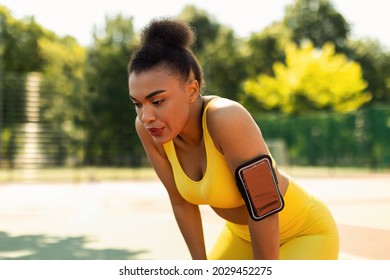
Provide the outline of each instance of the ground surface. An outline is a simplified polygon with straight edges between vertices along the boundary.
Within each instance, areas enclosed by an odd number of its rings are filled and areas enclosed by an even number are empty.
[[[189,255],[174,220],[166,193],[161,184],[155,180],[134,180],[130,181],[109,181],[73,183],[3,183],[0,187],[0,259],[190,259]],[[331,176],[317,177],[301,176],[295,177],[304,187],[325,201],[334,215],[339,228],[341,244],[340,259],[390,259],[390,175],[367,174],[359,176]],[[223,223],[219,218],[206,207],[201,206],[207,247],[211,246]]]

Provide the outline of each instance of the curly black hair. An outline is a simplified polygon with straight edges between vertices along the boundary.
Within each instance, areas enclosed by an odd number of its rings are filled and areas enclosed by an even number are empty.
[[[141,44],[138,49],[134,52],[128,66],[128,75],[133,72],[140,73],[162,65],[167,67],[179,75],[183,81],[187,81],[192,71],[201,88],[204,86],[203,71],[196,57],[192,52],[192,48],[196,40],[195,33],[189,24],[177,19],[171,18],[162,18],[153,20],[141,31]]]

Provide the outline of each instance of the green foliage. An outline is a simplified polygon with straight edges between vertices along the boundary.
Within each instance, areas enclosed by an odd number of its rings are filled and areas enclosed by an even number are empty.
[[[100,31],[96,30],[94,36],[94,43],[88,51],[87,80],[88,84],[88,100],[89,104],[88,123],[87,131],[88,137],[86,145],[86,160],[88,164],[109,165],[113,164],[117,165],[136,164],[143,150],[137,137],[134,127],[135,111],[128,97],[128,87],[127,66],[130,56],[138,41],[133,28],[132,18],[126,18],[119,16],[112,18],[106,18],[105,28]]]
[[[197,42],[194,51],[204,68],[206,85],[205,94],[214,94],[241,101],[254,115],[264,112],[270,115],[269,119],[261,116],[261,126],[267,136],[282,138],[287,141],[291,158],[298,164],[332,164],[338,161],[330,155],[344,151],[340,164],[355,163],[385,166],[390,162],[388,143],[389,114],[377,111],[370,113],[369,109],[373,103],[390,104],[390,55],[376,42],[366,40],[352,41],[348,38],[350,27],[341,14],[337,12],[328,0],[297,0],[287,7],[285,16],[280,22],[276,22],[245,39],[238,39],[231,28],[224,26],[208,13],[193,6],[187,6],[179,16],[193,26],[197,36]],[[128,98],[127,73],[127,64],[138,40],[133,27],[133,19],[120,16],[106,18],[105,26],[93,32],[94,43],[88,48],[81,47],[72,37],[59,38],[52,32],[38,25],[32,16],[16,20],[5,7],[0,6],[2,72],[8,77],[14,77],[3,82],[5,104],[1,104],[0,113],[6,116],[2,125],[2,155],[10,154],[19,148],[15,145],[15,130],[25,116],[24,106],[15,110],[19,103],[23,105],[24,94],[14,94],[24,90],[24,76],[30,71],[40,71],[42,79],[41,91],[42,107],[41,122],[56,136],[44,147],[61,150],[63,163],[68,156],[75,156],[80,163],[95,165],[139,165],[145,154],[134,129],[135,112]],[[363,107],[355,113],[344,114]],[[314,44],[301,44],[309,40]],[[366,149],[368,154],[358,153]],[[301,122],[293,125],[298,118]]]
[[[245,55],[246,59],[245,63],[246,67],[246,72],[248,77],[256,77],[260,73],[272,75],[274,70],[272,68],[275,61],[283,61],[285,58],[284,49],[289,37],[289,30],[280,23],[275,23],[260,32],[252,34],[246,42],[246,51]]]
[[[300,49],[294,44],[288,45],[286,49],[286,64],[279,62],[274,63],[274,77],[262,74],[255,79],[251,79],[245,82],[244,87],[245,93],[253,96],[268,109],[279,109],[283,112],[297,114],[320,109],[330,109],[341,112],[349,112],[355,110],[365,103],[370,100],[371,95],[364,91],[366,84],[362,78],[361,68],[358,63],[347,60],[345,55],[335,53],[334,47],[331,43],[325,44],[321,50],[315,49],[312,44],[306,43]]]
[[[38,41],[44,64],[42,71],[41,100],[41,117],[43,122],[48,124],[51,130],[59,137],[65,139],[66,145],[66,154],[78,157],[77,162],[83,162],[83,147],[86,137],[85,125],[87,109],[85,78],[86,50],[81,46],[72,37],[67,37],[62,39],[50,40],[43,38]],[[58,143],[55,143],[52,149],[56,149]],[[53,143],[48,143],[47,148]]]
[[[206,94],[213,94],[229,98],[234,100],[238,100],[238,95],[240,91],[240,87],[245,77],[245,72],[244,70],[245,66],[243,57],[240,51],[240,47],[231,29],[221,28],[221,29],[213,44],[203,53],[203,62],[207,87]]]
[[[273,65],[275,61],[284,61],[285,57],[284,49],[289,37],[289,30],[285,26],[280,23],[275,23],[261,31],[263,32],[254,33],[247,39],[243,45],[244,51],[243,50],[245,79],[255,79],[260,73],[269,75],[273,75]],[[252,112],[256,112],[265,108],[252,96],[242,93],[242,87],[239,94],[239,101]]]
[[[187,6],[178,17],[190,23],[197,35],[197,44],[194,52],[203,67],[205,77],[206,87],[205,94],[211,94],[226,97],[234,100],[238,100],[238,96],[241,84],[245,77],[245,62],[241,50],[241,42],[235,36],[233,30],[218,23],[209,15],[205,11],[197,9],[193,6]]]
[[[51,31],[46,30],[36,23],[33,17],[28,17],[21,20],[16,20],[6,8],[0,5],[0,22],[2,26],[0,30],[2,33],[2,40],[4,43],[3,56],[7,59],[3,59],[3,71],[8,72],[15,72],[22,73],[42,70],[43,65],[43,61],[38,42],[40,38],[45,37],[49,38],[55,36]]]
[[[305,40],[309,40],[313,42],[315,47],[322,47],[327,42],[333,42],[337,47],[342,46],[349,33],[349,26],[343,16],[335,10],[329,0],[296,0],[293,4],[287,7],[285,16],[282,23],[291,30],[291,39],[298,44]]]
[[[187,5],[177,17],[189,23],[193,28],[196,34],[196,39],[197,39],[194,53],[198,56],[202,56],[209,46],[212,45],[219,32],[221,27],[219,23],[217,23],[215,19],[209,15],[206,11],[199,9],[192,5]]]
[[[363,77],[368,83],[367,90],[373,93],[373,97],[372,102],[390,103],[390,52],[386,52],[381,45],[377,41],[369,40],[361,41],[363,40],[351,40],[345,45],[348,49],[347,54],[350,58],[360,63],[363,71]]]

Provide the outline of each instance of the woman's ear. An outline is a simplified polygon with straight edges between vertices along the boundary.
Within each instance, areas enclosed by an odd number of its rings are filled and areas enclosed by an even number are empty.
[[[199,94],[199,82],[195,79],[192,80],[192,81],[187,84],[187,88],[189,95],[189,103],[190,103],[194,102],[197,98]]]

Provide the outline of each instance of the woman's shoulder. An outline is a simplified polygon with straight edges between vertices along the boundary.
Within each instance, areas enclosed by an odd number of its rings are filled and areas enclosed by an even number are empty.
[[[224,156],[229,165],[233,170],[240,164],[260,154],[265,154],[268,152],[259,127],[249,112],[240,103],[224,98],[214,100],[209,106],[211,111],[207,111],[207,128],[215,146]]]
[[[245,107],[238,102],[225,98],[210,98],[210,100],[204,100],[212,103],[208,104],[206,115],[207,128],[216,145],[222,146],[222,143],[227,143],[231,141],[241,141],[243,136],[245,137],[254,133],[259,134],[259,128],[251,115]]]
[[[246,117],[250,116],[249,112],[247,111],[245,107],[238,102],[227,98],[215,96],[204,96],[205,105],[207,108],[207,123],[212,125],[214,123],[221,125],[221,122],[227,121],[231,122],[240,121],[240,116],[244,116]]]

